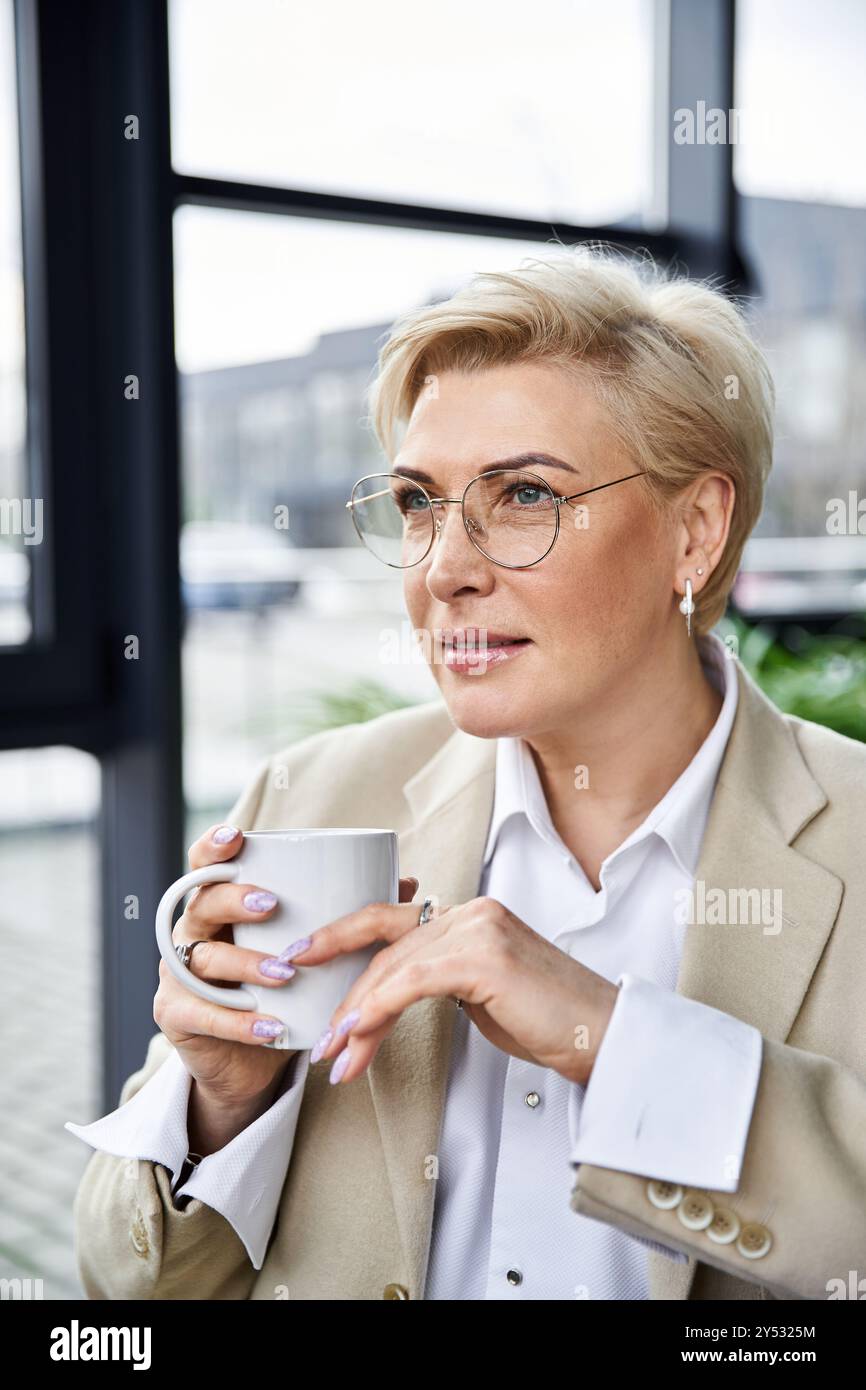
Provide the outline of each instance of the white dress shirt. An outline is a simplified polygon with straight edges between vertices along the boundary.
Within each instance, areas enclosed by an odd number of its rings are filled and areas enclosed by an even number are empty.
[[[718,636],[698,640],[707,675],[725,696],[719,718],[689,765],[639,827],[602,862],[598,892],[553,827],[531,751],[521,739],[498,739],[493,810],[477,893],[495,898],[559,948],[621,987],[588,1084],[583,1087],[546,1068],[511,1057],[488,1042],[461,1010],[457,1013],[438,1157],[439,1167],[425,1299],[646,1299],[648,1249],[685,1259],[681,1253],[576,1213],[568,1205],[576,1167],[583,1162],[701,1188],[735,1192],[760,1073],[763,1039],[753,1026],[675,992],[684,931],[679,893],[692,887],[715,781],[735,714],[738,692],[736,670]],[[290,1158],[310,1055],[303,1051],[290,1064],[280,1093],[268,1110],[219,1151],[207,1156],[174,1194],[198,1198],[222,1214],[237,1231],[256,1270],[262,1268]],[[191,1078],[174,1050],[155,1074],[126,1104],[91,1124],[64,1126],[98,1150],[162,1163],[177,1179],[188,1148],[186,1117]]]

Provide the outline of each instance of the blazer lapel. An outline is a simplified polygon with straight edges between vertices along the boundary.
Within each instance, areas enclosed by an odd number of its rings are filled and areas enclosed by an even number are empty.
[[[425,999],[405,1012],[367,1071],[392,1190],[396,1219],[407,1258],[410,1300],[423,1298],[436,1187],[435,1167],[448,1078],[450,1051],[456,1005],[451,998]],[[414,873],[419,880],[418,903],[428,894],[444,907],[477,897],[483,854],[492,812],[496,749],[495,740],[474,739],[457,730],[402,788],[413,813],[413,825],[399,835],[400,874]]]
[[[676,989],[680,993],[737,1016],[778,1041],[786,1041],[837,913],[842,891],[841,880],[791,847],[792,840],[828,800],[807,768],[790,725],[738,662],[739,703],[710,809],[695,878],[695,904],[714,902],[713,890],[722,890],[728,903],[731,890],[763,890],[780,912],[778,921],[756,925],[718,925],[695,920],[686,930]],[[411,1300],[423,1298],[436,1188],[435,1169],[448,1075],[455,1006],[450,999],[426,1000],[406,1012],[371,1064],[368,1075],[409,1274]],[[418,900],[430,893],[443,905],[463,902],[476,895],[493,802],[496,743],[455,732],[403,788],[412,812],[412,825],[400,834],[401,873],[414,872],[420,881]],[[653,1251],[649,1255],[650,1296],[655,1299],[688,1299],[696,1265],[694,1258],[678,1263]]]
[[[739,696],[737,712],[715,790],[696,871],[692,920],[686,929],[676,991],[753,1024],[765,1036],[785,1043],[836,918],[843,890],[840,879],[790,846],[797,833],[827,804],[827,796],[808,770],[789,723],[738,662]],[[651,1298],[688,1299],[697,1261],[677,1262],[653,1251],[648,1259]],[[755,922],[739,908],[749,890],[764,894],[763,904],[778,914]],[[711,904],[722,904],[722,915],[713,920]]]

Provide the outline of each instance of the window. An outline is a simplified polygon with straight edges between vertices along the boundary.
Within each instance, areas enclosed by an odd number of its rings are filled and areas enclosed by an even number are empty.
[[[585,224],[620,222],[640,226],[659,213],[652,177],[653,0],[611,0],[602,7],[589,0],[545,0],[530,12],[522,0],[442,0],[432,8],[382,0],[372,8],[331,0],[306,6],[267,0],[172,0],[170,12],[173,165],[185,173],[398,201]]]
[[[810,0],[787,0],[784,5],[767,4],[764,0],[737,0],[737,35],[735,69],[735,99],[740,128],[734,150],[734,179],[743,195],[866,207],[866,161],[863,157],[863,133],[866,128],[866,88],[862,80],[866,38],[866,9],[861,0],[825,0],[818,6]]]
[[[756,270],[760,293],[753,304],[756,328],[773,370],[777,391],[776,448],[764,512],[746,551],[735,594],[746,614],[809,616],[866,609],[866,521],[839,536],[827,527],[832,510],[866,494],[866,416],[861,385],[866,375],[866,167],[862,155],[862,132],[866,125],[866,89],[855,70],[866,50],[866,7],[848,0],[830,0],[819,9],[797,0],[784,8],[740,0],[737,27],[736,101],[743,118],[742,139],[735,147],[734,172],[741,191],[740,226],[742,251]]]
[[[28,607],[30,549],[41,540],[41,501],[29,496],[26,460],[26,414],[25,347],[19,154],[13,10],[11,0],[0,3],[0,646],[27,642],[31,629]]]

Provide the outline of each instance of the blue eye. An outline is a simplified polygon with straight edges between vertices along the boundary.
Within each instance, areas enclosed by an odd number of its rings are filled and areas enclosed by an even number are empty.
[[[513,482],[507,485],[504,490],[504,500],[513,503],[518,510],[524,510],[544,508],[550,505],[551,498],[547,490],[530,483]]]
[[[393,495],[396,503],[401,512],[405,513],[412,512],[418,512],[429,509],[428,499],[424,493],[416,489],[397,490]]]

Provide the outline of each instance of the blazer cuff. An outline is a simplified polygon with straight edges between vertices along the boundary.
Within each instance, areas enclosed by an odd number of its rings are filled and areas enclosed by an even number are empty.
[[[96,1149],[116,1156],[149,1161],[163,1166],[174,1175],[170,1188],[173,1201],[180,1196],[198,1199],[224,1217],[235,1230],[257,1271],[262,1267],[275,1220],[289,1162],[311,1053],[300,1051],[290,1063],[278,1097],[266,1111],[221,1149],[203,1158],[183,1185],[176,1185],[188,1152],[187,1111],[192,1077],[173,1047],[160,1067],[134,1095],[114,1111],[86,1126],[66,1122],[64,1127]]]

